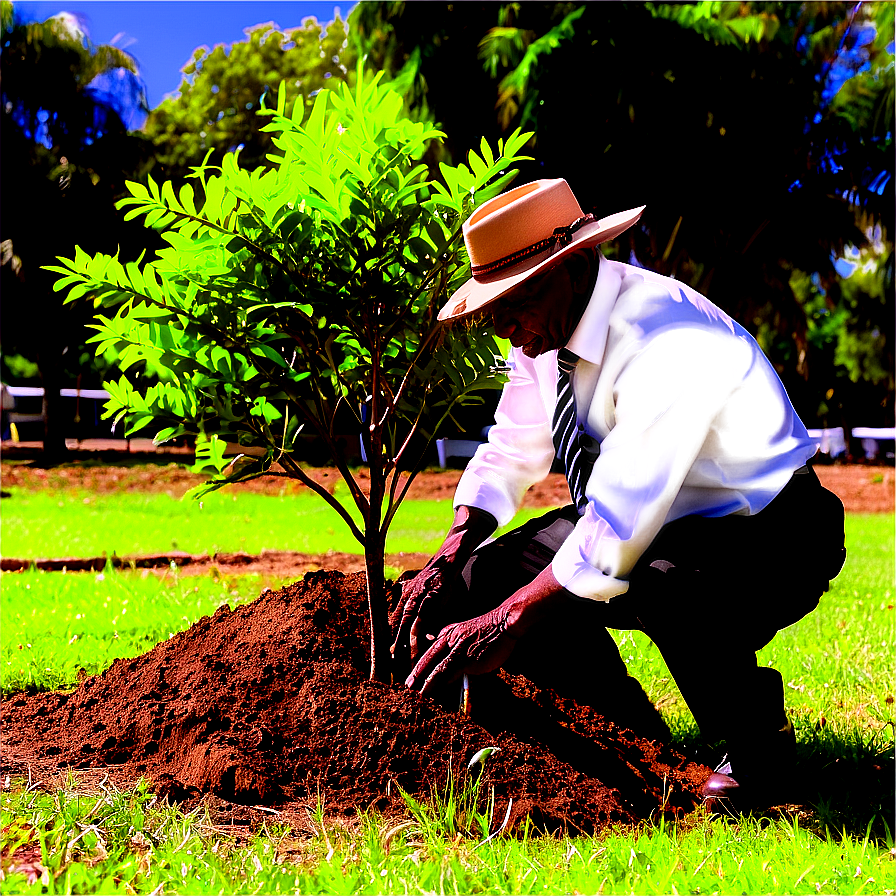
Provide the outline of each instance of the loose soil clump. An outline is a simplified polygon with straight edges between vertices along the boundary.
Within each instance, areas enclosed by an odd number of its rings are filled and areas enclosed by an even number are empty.
[[[4,773],[47,767],[106,768],[112,780],[129,781],[145,775],[160,794],[189,803],[208,795],[241,804],[289,807],[323,799],[326,811],[345,814],[361,809],[401,809],[399,787],[420,797],[445,787],[450,772],[459,782],[473,753],[488,745],[501,748],[487,760],[484,794],[494,790],[496,826],[509,810],[509,828],[527,816],[542,829],[591,832],[615,823],[634,823],[657,813],[689,811],[710,769],[688,761],[668,745],[650,741],[521,678],[501,673],[474,679],[473,717],[449,710],[400,686],[391,687],[369,682],[365,575],[312,571],[303,580],[231,611],[226,606],[138,658],[116,661],[104,674],[86,679],[72,692],[14,696],[2,703]]]

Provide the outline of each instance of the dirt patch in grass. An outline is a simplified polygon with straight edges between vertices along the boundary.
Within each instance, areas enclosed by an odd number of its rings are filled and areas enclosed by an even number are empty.
[[[264,551],[256,556],[240,552],[198,555],[175,551],[161,554],[118,557],[68,558],[0,558],[0,568],[5,571],[25,570],[33,565],[43,570],[102,570],[109,561],[116,567],[150,569],[164,575],[174,563],[182,574],[202,574],[216,568],[223,574],[259,574],[282,579],[301,576],[310,571],[330,569],[352,574],[365,569],[362,555],[343,553],[310,554],[288,551]],[[177,498],[204,479],[177,464],[110,467],[80,462],[48,470],[25,464],[0,464],[4,489],[11,487],[27,490],[69,488],[107,494],[116,492],[165,493]],[[894,471],[893,467],[858,465],[815,466],[822,484],[839,496],[850,513],[894,512]],[[421,472],[412,483],[408,498],[451,501],[461,472],[457,470],[441,470]],[[522,506],[533,508],[561,506],[569,500],[565,477],[553,473],[527,493]],[[296,481],[268,477],[229,488],[237,490],[284,496],[308,490]],[[429,557],[419,553],[387,554],[386,565],[401,571],[420,568]],[[339,480],[339,472],[331,468],[314,468],[307,471],[316,481],[330,488]],[[362,485],[368,473],[363,469],[355,471]]]
[[[369,683],[364,576],[319,571],[281,590],[264,592],[257,600],[232,611],[226,606],[137,659],[116,661],[104,674],[84,680],[74,692],[15,696],[4,702],[3,774],[51,774],[57,767],[107,768],[112,781],[147,776],[159,792],[190,804],[210,795],[235,803],[288,808],[323,800],[328,811],[342,813],[370,807],[385,811],[402,807],[398,787],[420,796],[444,787],[450,771],[460,780],[472,755],[487,745],[501,748],[487,762],[485,795],[494,789],[496,826],[509,810],[510,826],[528,816],[541,828],[589,832],[616,823],[632,823],[659,813],[688,811],[710,769],[688,761],[673,748],[619,728],[592,709],[580,707],[506,673],[474,679],[473,713],[470,718],[404,688]]]
[[[223,575],[238,575],[259,574],[269,578],[284,579],[300,577],[308,572],[324,569],[337,570],[347,574],[365,571],[365,561],[362,555],[331,551],[323,554],[308,554],[291,551],[265,550],[256,555],[239,552],[196,555],[175,551],[165,553],[119,557],[114,556],[51,558],[0,558],[0,570],[8,572],[23,571],[32,568],[44,571],[102,571],[109,564],[118,569],[147,569],[166,576],[174,565],[182,575],[197,575],[217,572]],[[401,571],[420,568],[429,560],[430,554],[410,552],[386,554],[385,565]]]
[[[896,478],[893,467],[862,465],[836,465],[826,466],[816,465],[814,468],[823,486],[837,495],[843,502],[846,511],[850,513],[893,513],[896,502]]]
[[[98,466],[91,462],[76,461],[61,467],[43,469],[27,463],[2,463],[0,469],[3,489],[77,488],[100,493],[122,491],[144,493],[165,493],[178,498],[205,479],[177,463],[128,466]],[[894,468],[889,466],[819,464],[814,467],[823,485],[841,498],[847,511],[856,513],[893,512],[896,495]],[[408,495],[409,499],[452,500],[461,470],[425,470],[415,478]],[[544,481],[533,486],[524,498],[523,507],[556,507],[569,501],[565,478],[559,474],[551,474]],[[304,491],[308,488],[295,481],[274,477],[228,487],[232,490],[285,495]],[[334,468],[308,468],[309,476],[324,487],[332,489],[341,478]],[[363,489],[368,477],[366,469],[356,470],[356,476]]]

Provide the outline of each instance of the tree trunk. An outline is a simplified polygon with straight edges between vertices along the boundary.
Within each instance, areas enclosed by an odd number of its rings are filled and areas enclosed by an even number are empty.
[[[370,617],[370,680],[390,684],[392,680],[391,655],[389,651],[389,606],[386,596],[386,533],[381,531],[383,516],[383,501],[386,495],[386,485],[383,467],[383,449],[379,427],[372,426],[370,433],[370,448],[367,459],[367,465],[370,472],[370,501],[364,531],[364,561],[367,567],[367,606]],[[374,403],[372,411],[377,411]]]
[[[384,564],[384,546],[379,532],[373,533],[368,529],[366,536],[365,555],[368,595],[371,658],[370,679],[386,684],[391,683],[390,633],[388,623],[388,605],[385,585]]]
[[[65,424],[60,393],[63,380],[62,376],[61,349],[57,357],[54,346],[50,346],[38,356],[38,362],[44,394],[43,404],[44,422],[44,429],[42,462],[47,466],[66,461],[68,454],[65,439]]]
[[[372,449],[368,458],[370,477],[369,511],[365,523],[365,561],[367,578],[371,661],[370,680],[391,684],[391,661],[388,620],[388,605],[385,587],[384,559],[385,551],[385,535],[381,530],[382,508],[384,497],[384,480],[382,466],[382,452],[376,432],[371,440]]]
[[[370,414],[368,428],[369,436],[368,463],[370,487],[368,510],[365,520],[365,558],[367,575],[371,663],[370,680],[386,684],[391,684],[391,661],[388,619],[388,605],[385,587],[384,561],[386,532],[382,530],[382,518],[386,480],[384,467],[383,434],[380,425],[380,381],[382,357],[379,348],[377,335],[375,329],[371,341],[371,389],[369,403]]]

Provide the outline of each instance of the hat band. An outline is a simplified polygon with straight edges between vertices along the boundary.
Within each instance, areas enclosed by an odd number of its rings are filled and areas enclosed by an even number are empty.
[[[488,264],[471,266],[471,272],[474,277],[481,277],[513,266],[530,257],[541,253],[557,244],[560,249],[571,243],[573,234],[584,225],[595,220],[594,215],[589,213],[577,219],[568,225],[555,228],[552,235],[538,242],[516,252]]]

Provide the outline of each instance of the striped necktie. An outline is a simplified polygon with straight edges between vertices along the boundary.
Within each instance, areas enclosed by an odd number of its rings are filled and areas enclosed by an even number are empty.
[[[581,514],[587,504],[584,488],[593,461],[583,456],[580,428],[578,424],[575,400],[571,380],[571,376],[580,358],[568,349],[563,348],[558,351],[558,368],[557,401],[553,418],[552,435],[557,458],[563,462],[572,499]]]

